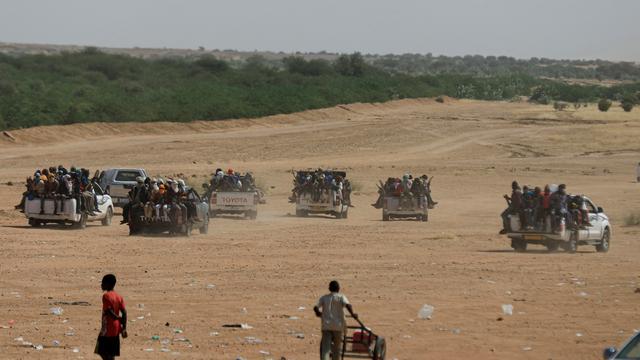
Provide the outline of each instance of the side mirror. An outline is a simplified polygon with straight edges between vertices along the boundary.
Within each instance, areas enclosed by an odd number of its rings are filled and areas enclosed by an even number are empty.
[[[599,213],[603,213],[604,211],[602,207],[597,207],[597,212]]]
[[[614,347],[609,347],[603,350],[603,358],[604,360],[608,360],[612,358],[617,352],[617,349]]]

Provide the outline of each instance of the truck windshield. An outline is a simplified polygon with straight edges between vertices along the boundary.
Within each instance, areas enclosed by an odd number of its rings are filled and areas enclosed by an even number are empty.
[[[115,178],[115,181],[130,182],[134,182],[136,181],[136,177],[141,176],[142,176],[141,172],[136,170],[125,170],[121,171],[118,171]]]
[[[614,359],[640,359],[640,335],[637,336],[622,349],[621,349],[619,353]]]

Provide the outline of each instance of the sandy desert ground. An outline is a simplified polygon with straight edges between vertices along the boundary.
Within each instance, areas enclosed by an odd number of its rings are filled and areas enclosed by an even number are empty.
[[[338,279],[364,322],[388,339],[388,359],[599,359],[604,346],[618,345],[640,327],[639,227],[624,226],[624,216],[640,211],[639,184],[635,182],[635,166],[640,160],[640,113],[616,109],[599,114],[594,106],[557,113],[549,107],[517,103],[448,100],[443,104],[425,99],[376,104],[357,104],[261,119],[177,124],[92,124],[35,128],[12,132],[17,141],[0,141],[0,358],[91,359],[100,321],[100,277],[111,271],[119,277],[117,289],[125,298],[130,313],[129,338],[123,342],[123,359],[177,359],[315,359],[319,345],[319,323],[311,309],[331,279]],[[196,185],[218,166],[252,171],[268,192],[268,203],[260,207],[257,221],[223,218],[211,222],[209,234],[183,237],[129,237],[126,225],[90,226],[82,232],[55,227],[30,228],[24,216],[13,209],[23,189],[20,182],[36,168],[60,164],[97,168],[117,166],[144,167],[153,174],[183,173]],[[514,178],[526,184],[566,183],[570,192],[589,194],[610,215],[614,228],[610,252],[597,254],[593,247],[580,247],[578,254],[548,253],[541,247],[533,247],[526,253],[513,253],[507,239],[498,235],[505,194]],[[330,167],[346,169],[357,190],[349,219],[338,220],[322,217],[296,218],[286,199],[291,187],[291,168]],[[381,212],[369,205],[375,200],[377,180],[407,172],[434,175],[433,191],[439,206],[430,213],[430,222],[401,221],[381,222]],[[436,307],[432,320],[419,320],[416,313],[424,303]],[[48,314],[51,307],[81,301],[91,305],[63,305],[62,316]],[[226,323],[247,323],[254,328],[243,330],[222,328]],[[19,337],[45,348],[39,351],[13,340]],[[513,316],[502,315],[501,304],[514,304]]]

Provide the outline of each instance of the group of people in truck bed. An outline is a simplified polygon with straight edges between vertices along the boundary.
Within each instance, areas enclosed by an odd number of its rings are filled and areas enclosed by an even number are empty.
[[[310,194],[312,202],[326,202],[333,200],[346,205],[351,206],[351,200],[350,196],[352,191],[351,183],[346,178],[346,174],[342,172],[338,172],[330,170],[324,170],[320,168],[313,171],[297,171],[294,175],[292,194],[288,200],[293,203],[297,202],[298,198],[305,194]],[[334,200],[332,194],[336,194]]]
[[[428,208],[430,209],[434,208],[437,203],[433,199],[431,195],[431,182],[433,177],[429,178],[425,173],[421,177],[414,178],[411,174],[407,173],[401,178],[397,178],[389,177],[384,184],[381,180],[378,189],[379,196],[376,202],[372,204],[372,206],[379,209],[383,207],[384,201],[384,197],[388,196],[417,198],[422,201],[425,201]]]
[[[130,216],[132,210],[136,214],[142,213],[142,217],[140,220],[147,222],[171,222],[181,224],[185,223],[188,218],[197,218],[197,212],[194,203],[188,200],[189,194],[193,190],[186,185],[184,180],[168,178],[165,180],[161,178],[144,178],[140,176],[136,178],[136,185],[129,191],[129,201],[123,208],[123,219],[120,224],[128,223],[134,217]]]
[[[256,190],[255,181],[251,172],[248,172],[243,175],[241,173],[237,172],[230,168],[225,173],[221,168],[217,168],[210,182],[210,191],[233,192],[248,192]]]
[[[552,231],[558,231],[562,220],[572,229],[582,228],[590,226],[588,208],[583,195],[571,195],[566,192],[566,184],[561,184],[557,187],[546,185],[543,190],[539,187],[520,186],[517,181],[512,181],[512,195],[504,195],[508,205],[501,215],[503,222],[503,228],[500,233],[502,234],[512,231],[509,220],[511,216],[519,216],[521,230],[537,230],[544,229],[546,218],[550,217]]]
[[[37,169],[32,176],[27,177],[25,185],[27,190],[23,193],[21,201],[15,208],[24,212],[25,208],[25,204],[27,200],[40,199],[40,214],[44,214],[45,210],[45,200],[49,199],[53,200],[54,206],[53,214],[65,213],[65,200],[70,199],[76,199],[79,205],[75,207],[77,213],[85,213],[92,216],[99,212],[96,193],[94,189],[95,176],[91,177],[89,169],[72,167],[68,171],[64,166],[60,165],[56,167]]]

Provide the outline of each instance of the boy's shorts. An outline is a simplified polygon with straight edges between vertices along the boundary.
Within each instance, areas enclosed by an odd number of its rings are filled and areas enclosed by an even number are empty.
[[[120,340],[119,336],[111,337],[103,336],[99,336],[97,340],[95,351],[96,354],[108,356],[120,356]]]

